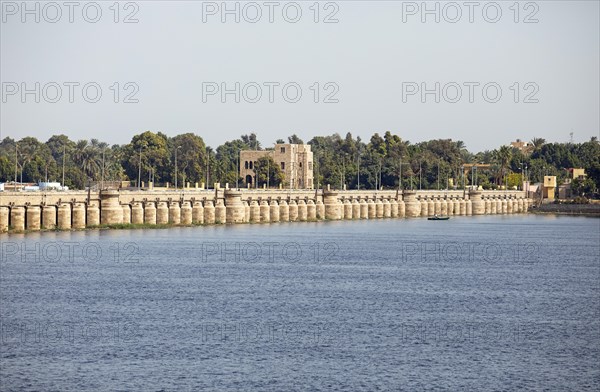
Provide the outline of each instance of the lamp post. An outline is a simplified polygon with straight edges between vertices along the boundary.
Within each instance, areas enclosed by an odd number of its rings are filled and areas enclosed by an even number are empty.
[[[422,162],[423,161],[419,160],[419,190],[423,189],[422,188]]]
[[[64,190],[65,184],[65,166],[66,148],[66,144],[64,144],[63,147],[62,173],[62,187]]]
[[[105,161],[105,148],[103,148],[102,153],[102,163],[101,180],[101,189],[105,188],[104,187],[103,185],[104,181]]]
[[[15,143],[15,169],[14,186],[15,191],[16,189],[17,184],[18,168],[18,145],[19,144]],[[64,171],[63,172],[64,174]]]
[[[141,145],[140,144],[139,152],[139,156],[138,175],[138,190],[142,189],[141,188],[141,164],[142,150],[143,146]]]
[[[358,151],[357,162],[358,162],[357,169],[357,190],[360,190],[360,151]]]
[[[178,187],[178,161],[177,156],[178,150],[183,146],[177,146],[175,149],[175,188],[177,191]]]

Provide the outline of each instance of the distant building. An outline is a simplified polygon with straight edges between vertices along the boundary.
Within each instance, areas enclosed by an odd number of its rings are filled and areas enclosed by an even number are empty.
[[[517,139],[516,141],[510,143],[510,146],[517,149],[523,153],[526,154],[530,153],[532,150],[533,146],[531,143],[522,141],[521,139]]]
[[[569,171],[571,175],[571,179],[578,179],[582,180],[583,179],[587,176],[584,168],[569,168],[568,171]]]
[[[256,174],[254,170],[257,160],[265,156],[270,156],[280,168],[285,175],[285,179],[287,186],[293,189],[314,189],[313,164],[313,153],[310,145],[304,144],[276,144],[274,150],[264,150],[260,151],[252,150],[246,150],[240,151],[240,170],[239,174],[245,184],[251,187],[257,187],[256,180]],[[262,187],[262,184],[257,185]]]
[[[544,176],[543,191],[543,198],[545,199],[554,200],[555,198],[555,189],[557,185],[557,180],[556,176]]]

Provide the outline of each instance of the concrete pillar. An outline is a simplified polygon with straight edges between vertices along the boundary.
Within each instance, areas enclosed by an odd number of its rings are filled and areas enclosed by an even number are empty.
[[[204,209],[204,224],[215,224],[216,218],[215,205],[214,207],[213,201],[209,200],[207,200],[206,202],[205,200],[203,211]]]
[[[502,201],[499,197],[496,201],[495,199],[496,205],[496,214],[502,214],[503,212],[503,199]]]
[[[324,191],[325,219],[330,220],[337,220],[341,219],[341,205],[338,198],[338,192],[332,191]]]
[[[443,214],[442,213],[441,206],[441,202],[438,195],[434,202],[434,214],[439,215]]]
[[[507,204],[507,212],[508,214],[512,214],[513,212],[513,200],[510,198],[509,198],[506,200]]]
[[[96,201],[90,201],[90,202],[87,207],[87,227],[96,226],[100,225],[100,210],[98,205]]]
[[[42,229],[55,229],[57,225],[57,209],[55,205],[45,205],[42,210]]]
[[[351,201],[348,199],[346,199],[343,204],[344,218],[344,219],[348,220],[352,220],[353,218],[353,207]]]
[[[192,223],[192,205],[191,207],[190,201],[183,201],[181,206],[180,217],[180,223],[184,225],[191,225]]]
[[[195,224],[203,224],[204,222],[204,208],[201,202],[199,201],[195,201],[192,208],[192,223]]]
[[[279,220],[282,222],[289,222],[289,206],[286,200],[281,200],[279,204]]]
[[[471,201],[472,209],[472,215],[483,215],[485,212],[485,203],[482,199],[482,195],[481,191],[470,190],[469,195],[469,200]]]
[[[170,224],[172,224],[177,225],[181,223],[181,208],[179,202],[175,201],[171,201],[169,204],[168,213],[168,219]]]
[[[435,203],[433,199],[434,198],[429,198],[427,202],[428,206],[428,216],[432,216],[436,213],[435,210]]]
[[[390,201],[391,218],[397,218],[398,216],[398,203],[396,199],[394,198],[393,197]]]
[[[515,196],[515,198],[512,199],[512,205],[513,205],[512,209],[512,213],[518,213],[518,201]]]
[[[366,200],[365,199],[361,199],[359,202],[360,210],[360,219],[368,219],[369,215],[368,210],[368,205]]]
[[[376,214],[376,218],[382,218],[384,217],[383,204],[381,199],[377,198],[376,198],[375,202]]]
[[[523,213],[524,211],[524,202],[522,198],[519,198],[517,202],[518,208],[518,213]]]
[[[446,215],[451,216],[455,215],[454,214],[454,203],[451,197],[447,199],[446,200],[446,204],[447,208]]]
[[[166,201],[159,201],[158,203],[157,201],[156,212],[156,224],[159,225],[164,225],[169,223],[169,209]]]
[[[100,223],[104,225],[109,224],[115,224],[122,223],[122,209],[119,202],[119,192],[114,190],[101,190],[100,193],[100,203],[99,207]]]
[[[382,201],[383,205],[383,217],[386,218],[391,218],[391,206],[388,200],[387,199],[383,199]]]
[[[58,228],[62,230],[66,230],[71,229],[71,205],[68,203],[61,203],[61,204],[58,209]]]
[[[448,215],[448,209],[447,202],[445,199],[441,199],[440,202],[440,211],[441,215]]]
[[[226,207],[223,199],[218,199],[215,208],[215,223],[218,224],[222,224],[226,223]]]
[[[351,203],[352,209],[352,215],[353,219],[360,219],[360,205],[357,199],[353,199]],[[397,203],[396,206],[397,208]]]
[[[262,200],[260,206],[260,222],[263,223],[269,223],[270,221],[270,207],[267,201],[266,200]]]
[[[40,206],[29,205],[26,209],[26,218],[27,230],[39,230],[41,226],[41,211]]]
[[[250,213],[249,222],[256,223],[262,222],[261,221],[260,207],[257,200],[252,200],[249,207],[250,207]]]
[[[14,231],[21,231],[25,230],[25,208],[22,206],[13,206],[10,211],[10,225]]]
[[[8,207],[4,206],[0,206],[0,232],[4,232],[8,230],[9,222],[9,214],[10,212]]]
[[[289,220],[290,222],[294,222],[298,220],[298,206],[294,200],[290,200],[289,205]]]
[[[301,221],[305,221],[308,219],[307,206],[304,200],[302,200],[302,199],[298,201],[298,220]]]
[[[317,200],[316,203],[316,219],[321,220],[325,219],[325,206],[321,200]]]
[[[271,200],[270,207],[270,222],[274,223],[279,222],[279,217],[280,211],[278,203],[276,200]]]
[[[492,214],[496,214],[497,209],[497,205],[496,200],[491,200],[490,198],[486,198],[485,201],[485,214],[488,215]]]
[[[242,203],[244,207],[244,222],[250,222],[250,207],[247,201],[243,199]],[[248,185],[250,185],[249,183]]]
[[[428,202],[426,198],[420,200],[421,212],[420,216],[423,217],[427,217],[428,215]]]
[[[144,222],[144,210],[141,202],[137,201],[133,201],[131,207],[131,223],[136,225],[143,224]]]
[[[86,226],[86,211],[85,204],[81,202],[77,202],[73,205],[72,214],[72,225],[73,229],[84,229]]]
[[[242,193],[239,191],[230,190],[226,190],[225,193],[226,217],[226,223],[230,224],[233,223],[240,223],[244,222],[245,218],[245,209],[241,199]]]
[[[122,207],[119,202],[119,192],[114,190],[102,190],[100,193],[101,206],[100,211],[101,222],[103,225],[110,224],[118,224],[122,223],[123,213]]]
[[[405,218],[406,216],[406,206],[405,202],[401,199],[399,199],[398,202],[398,217],[401,218]]]
[[[472,201],[469,199],[465,201],[465,215],[467,216],[471,216],[472,214]]]
[[[460,215],[461,213],[460,206],[460,202],[458,199],[454,199],[453,204],[453,214],[456,215]]]
[[[508,203],[506,199],[503,199],[501,203],[502,214],[507,214],[508,212]]]
[[[403,193],[403,197],[405,204],[405,209],[406,209],[405,213],[407,218],[419,217],[421,211],[420,202],[416,199],[416,192],[411,190],[404,190]]]
[[[131,209],[129,204],[121,204],[123,216],[122,221],[123,224],[131,224]]]
[[[157,223],[157,209],[155,203],[156,202],[149,201],[144,203],[144,222],[145,224],[156,225]]]
[[[459,203],[460,209],[460,215],[462,216],[466,216],[466,203],[464,199],[460,199]]]
[[[317,207],[314,202],[314,201],[309,199],[307,203],[307,220],[312,221],[316,221],[317,219]]]
[[[368,199],[367,201],[368,211],[368,219],[375,219],[376,217],[376,207],[375,203],[372,199]]]

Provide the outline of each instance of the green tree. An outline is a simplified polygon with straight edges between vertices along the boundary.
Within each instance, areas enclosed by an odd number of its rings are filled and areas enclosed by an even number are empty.
[[[256,162],[254,168],[257,178],[257,183],[260,187],[264,184],[268,184],[269,187],[277,187],[285,182],[285,176],[279,165],[276,163],[270,155],[259,158]]]

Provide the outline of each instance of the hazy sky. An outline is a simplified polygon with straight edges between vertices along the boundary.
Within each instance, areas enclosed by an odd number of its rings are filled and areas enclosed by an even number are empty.
[[[349,132],[366,140],[374,132],[391,131],[414,143],[435,138],[462,139],[471,151],[491,149],[519,138],[543,137],[550,141],[567,142],[571,131],[577,143],[600,134],[599,1],[549,1],[527,2],[474,2],[472,8],[464,3],[428,2],[426,7],[439,10],[439,24],[434,13],[423,14],[422,2],[385,1],[291,2],[226,2],[231,14],[223,13],[222,2],[164,1],[121,2],[117,12],[112,2],[81,2],[71,9],[61,1],[49,5],[44,2],[27,2],[31,15],[23,11],[22,2],[2,2],[0,79],[2,83],[1,137],[35,136],[45,142],[52,134],[64,133],[73,139],[96,138],[112,143],[127,143],[134,134],[147,130],[161,131],[169,135],[195,131],[212,147],[254,131],[265,146],[295,133],[307,141],[313,136]],[[34,91],[38,81],[40,93],[21,95],[23,87]],[[219,90],[224,87],[233,91],[222,98]],[[235,102],[235,84],[239,82],[239,102]],[[421,97],[423,86],[433,92]],[[436,103],[435,83],[440,85]],[[101,88],[101,97],[96,98],[96,88]]]

